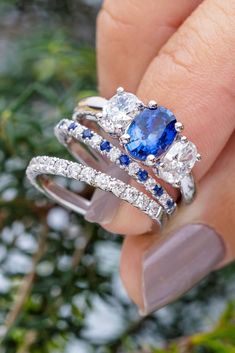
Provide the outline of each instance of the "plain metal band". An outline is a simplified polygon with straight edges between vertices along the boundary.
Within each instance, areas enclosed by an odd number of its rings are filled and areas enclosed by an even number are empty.
[[[29,181],[39,190],[62,205],[83,215],[85,215],[90,203],[90,201],[63,187],[50,178],[51,175],[55,176],[59,176],[84,182],[101,190],[113,193],[117,197],[129,203],[140,210],[145,213],[161,226],[163,225],[165,218],[165,213],[162,207],[156,202],[152,200],[146,195],[135,188],[123,182],[104,173],[99,172],[93,168],[88,167],[77,163],[52,157],[42,156],[44,157],[36,157],[32,159],[26,171]]]

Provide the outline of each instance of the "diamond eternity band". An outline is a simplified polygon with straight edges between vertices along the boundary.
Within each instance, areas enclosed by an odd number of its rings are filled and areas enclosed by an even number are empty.
[[[75,162],[71,162],[66,160],[53,157],[41,156],[32,159],[26,171],[27,176],[30,181],[36,188],[64,206],[69,208],[81,214],[85,214],[90,204],[89,200],[85,199],[81,196],[67,189],[60,185],[54,180],[50,179],[51,175],[56,176],[61,176],[66,178],[84,182],[94,187],[111,193],[122,200],[127,202],[145,213],[155,221],[157,221],[161,227],[164,222],[164,212],[163,207],[142,192],[118,179],[98,171],[93,168]]]

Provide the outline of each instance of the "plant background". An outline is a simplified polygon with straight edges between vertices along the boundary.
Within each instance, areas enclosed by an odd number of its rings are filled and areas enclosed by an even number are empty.
[[[108,234],[94,225],[86,224],[80,216],[65,210],[46,199],[30,186],[25,178],[25,169],[32,156],[45,154],[71,158],[57,142],[53,135],[53,126],[62,116],[70,116],[77,99],[96,92],[95,45],[95,17],[100,5],[99,1],[39,0],[28,1],[20,0],[0,1],[0,233],[0,353],[83,353],[158,352],[235,353],[235,314],[234,299],[235,281],[234,264],[211,275],[181,299],[146,318],[140,318],[136,308],[128,299],[119,278],[118,266],[121,243],[121,237]]]

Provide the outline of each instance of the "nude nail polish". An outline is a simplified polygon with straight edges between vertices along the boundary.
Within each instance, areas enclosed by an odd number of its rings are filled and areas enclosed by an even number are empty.
[[[224,257],[225,250],[223,242],[220,236],[211,228],[202,224],[190,224],[183,227],[174,233],[163,238],[145,253],[143,261],[143,287],[144,309],[141,313],[145,315],[164,306],[169,303],[175,300],[194,286],[198,282],[212,271],[215,267]]]

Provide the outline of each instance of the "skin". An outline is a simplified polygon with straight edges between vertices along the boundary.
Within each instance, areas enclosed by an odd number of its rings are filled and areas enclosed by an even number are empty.
[[[235,64],[235,4],[233,0],[208,0],[202,1],[138,0],[106,0],[98,16],[97,35],[98,69],[100,91],[102,96],[111,97],[118,86],[122,86],[127,90],[136,93],[145,103],[154,98],[160,105],[168,107],[185,126],[185,135],[196,144],[203,158],[195,168],[195,177],[200,191],[195,201],[189,206],[181,209],[164,230],[160,233],[147,217],[123,202],[111,223],[104,227],[110,231],[120,233],[125,235],[121,260],[121,274],[123,282],[130,296],[139,307],[143,308],[143,299],[141,287],[142,260],[144,252],[154,244],[159,237],[174,232],[182,225],[199,222],[214,228],[224,241],[226,249],[226,256],[220,267],[235,259],[235,191],[234,187],[235,173]],[[129,212],[128,222],[125,216]]]

